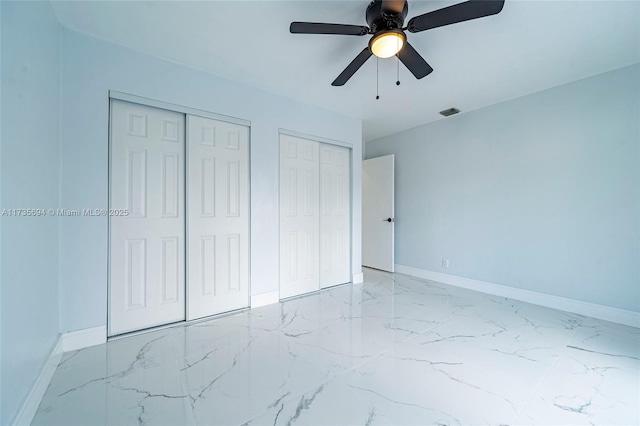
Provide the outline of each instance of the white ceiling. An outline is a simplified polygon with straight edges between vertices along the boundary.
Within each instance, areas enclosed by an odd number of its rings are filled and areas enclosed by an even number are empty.
[[[455,106],[464,112],[640,62],[640,1],[537,1],[507,0],[502,12],[498,15],[414,34],[408,33],[408,39],[434,69],[434,73],[418,81],[401,65],[399,86],[395,85],[397,58],[379,60],[380,100],[376,100],[376,60],[373,56],[344,87],[333,87],[329,84],[368,43],[368,37],[321,35],[292,35],[287,31],[292,20],[357,24],[365,24],[364,14],[368,1],[299,1],[134,1],[54,1],[54,8],[62,25],[68,28],[301,101],[363,119],[363,139],[370,140],[443,118],[437,112]],[[409,18],[459,1],[409,1]]]

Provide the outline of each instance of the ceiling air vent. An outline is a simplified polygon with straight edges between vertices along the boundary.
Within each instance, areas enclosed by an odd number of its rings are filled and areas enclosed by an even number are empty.
[[[460,112],[461,111],[455,108],[450,108],[442,111],[440,111],[440,114],[446,117],[453,115],[454,115]]]

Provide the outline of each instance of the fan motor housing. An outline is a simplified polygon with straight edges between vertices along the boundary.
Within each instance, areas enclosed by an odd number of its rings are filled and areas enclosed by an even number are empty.
[[[408,13],[408,2],[405,2],[403,10],[400,14],[390,13],[383,12],[382,5],[382,0],[373,0],[367,8],[365,17],[372,33],[376,33],[382,31],[390,29],[397,29],[402,28],[405,19]]]

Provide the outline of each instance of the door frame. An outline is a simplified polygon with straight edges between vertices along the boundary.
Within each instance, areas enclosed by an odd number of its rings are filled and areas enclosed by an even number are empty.
[[[248,127],[248,199],[248,227],[249,237],[247,254],[249,263],[247,308],[250,308],[251,292],[251,243],[252,239],[251,222],[251,121],[184,106],[176,104],[118,91],[108,90],[109,114],[107,124],[108,131],[107,198],[108,212],[111,208],[111,182],[113,161],[112,157],[111,110],[111,100],[120,100],[144,106],[185,114],[185,153],[183,161],[185,176],[184,181],[185,215],[185,294],[184,302],[185,306],[185,319],[173,323],[160,325],[149,328],[138,330],[116,335],[111,334],[110,302],[111,298],[111,217],[107,214],[107,303],[106,316],[107,340],[127,335],[165,327],[186,322],[197,322],[210,317],[201,318],[190,321],[186,319],[187,315],[189,291],[187,283],[187,271],[186,264],[188,253],[188,237],[187,233],[188,219],[187,211],[188,205],[188,195],[187,191],[188,179],[187,167],[188,161],[188,151],[187,146],[188,128],[186,124],[189,115],[199,116]],[[224,312],[213,316],[228,314]]]
[[[353,282],[354,271],[353,258],[353,186],[353,174],[354,170],[353,163],[353,144],[323,137],[290,130],[282,128],[278,128],[278,232],[280,229],[280,186],[281,182],[280,163],[280,137],[283,135],[301,138],[321,143],[347,148],[349,151],[349,194],[350,214],[349,221],[350,225],[349,240],[349,265],[351,282]],[[279,300],[285,300],[290,298],[282,299],[280,296],[280,265],[278,268],[278,286]],[[290,297],[295,298],[303,296],[307,294],[312,294],[324,289],[321,288],[314,292],[304,294]],[[281,243],[279,235],[278,242],[278,258],[280,261],[280,247]]]
[[[363,261],[362,259],[363,266],[388,272],[395,272],[395,154],[388,154],[377,157],[367,158],[362,160],[363,186],[362,196],[363,200],[363,221],[362,219],[363,227],[363,237],[364,239],[365,218],[364,220],[365,212],[364,205],[365,193],[364,188],[365,162],[383,159],[388,157],[392,160],[391,164],[392,180],[391,190],[392,192],[390,221],[391,223],[391,260],[389,269],[378,268],[382,265],[373,266],[370,264],[365,266],[364,252],[363,248]],[[376,221],[380,219],[380,217],[377,218]],[[368,220],[366,224],[370,223]],[[385,221],[387,220],[383,219],[381,220]]]

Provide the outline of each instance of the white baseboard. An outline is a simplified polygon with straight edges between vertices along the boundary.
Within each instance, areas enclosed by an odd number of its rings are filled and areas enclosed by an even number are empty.
[[[252,309],[272,304],[279,303],[279,291],[276,290],[271,292],[254,295],[251,295],[251,307]]]
[[[61,336],[63,352],[66,352],[106,343],[107,339],[107,333],[106,326],[99,326],[97,327],[89,328],[71,332],[65,333]]]
[[[21,407],[14,420],[13,424],[19,426],[26,425],[30,425],[33,419],[52,378],[55,371],[61,359],[63,352],[62,336],[60,336],[56,344],[42,368],[38,377]]]
[[[640,328],[640,313],[592,303],[521,289],[453,275],[396,264],[395,269],[396,273],[400,273],[455,286],[503,297],[509,298],[590,317]]]
[[[364,273],[360,272],[362,273],[354,274],[352,278],[352,283],[354,284],[358,284],[363,282],[364,280]]]

